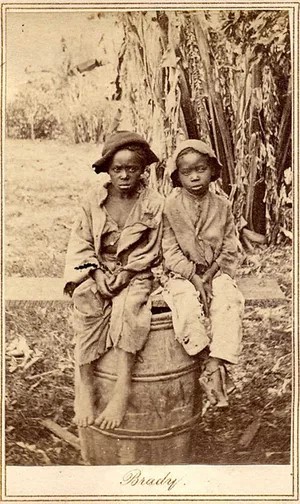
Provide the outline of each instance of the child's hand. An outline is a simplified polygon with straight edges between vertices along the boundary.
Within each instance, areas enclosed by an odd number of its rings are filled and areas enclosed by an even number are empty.
[[[132,277],[132,273],[126,270],[120,272],[115,276],[110,279],[108,283],[109,291],[113,292],[121,291],[120,290],[128,285]]]
[[[101,295],[105,298],[109,299],[113,297],[113,295],[109,287],[109,276],[100,270],[98,269],[93,272],[93,277],[96,283],[97,287],[97,289]]]
[[[208,303],[210,303],[213,296],[212,291],[212,284],[213,274],[210,270],[206,270],[208,271],[202,276],[202,280]]]
[[[205,289],[203,280],[196,274],[192,277],[191,281],[197,291],[199,292],[201,301],[203,305],[204,314],[208,317],[209,312],[208,311],[208,301]]]
[[[211,266],[204,274],[202,277],[202,279],[204,286],[204,290],[205,290],[208,301],[210,303],[213,296],[212,291],[212,281],[216,273],[219,269],[219,268],[218,264],[214,261]]]

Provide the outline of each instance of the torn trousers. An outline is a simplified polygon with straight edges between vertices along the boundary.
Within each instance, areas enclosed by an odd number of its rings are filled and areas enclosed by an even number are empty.
[[[117,347],[127,352],[134,354],[143,348],[149,335],[151,322],[151,302],[149,298],[152,286],[152,276],[147,273],[140,273],[135,276],[121,292],[110,300],[103,298],[97,290],[96,282],[90,277],[79,285],[74,291],[72,298],[74,303],[73,322],[75,341],[75,362],[80,365],[91,363],[100,357],[112,347]]]
[[[237,364],[241,348],[242,332],[242,321],[244,310],[244,299],[234,280],[228,274],[220,274],[212,280],[212,298],[209,309],[209,316],[208,320],[204,317],[202,304],[199,300],[199,296],[191,282],[186,279],[177,276],[169,278],[163,292],[164,299],[172,311],[172,317],[175,336],[189,354],[194,355],[202,351],[205,347],[209,347],[211,357],[218,358],[233,364]]]

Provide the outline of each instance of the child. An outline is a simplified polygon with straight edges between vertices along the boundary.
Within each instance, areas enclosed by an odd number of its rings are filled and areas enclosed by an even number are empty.
[[[237,262],[237,242],[234,222],[229,201],[209,190],[210,181],[215,181],[220,175],[221,166],[211,148],[200,140],[186,140],[179,145],[168,165],[174,188],[172,192],[166,199],[164,215],[163,246],[164,263],[169,277],[165,291],[165,298],[172,311],[175,335],[189,354],[193,355],[202,351],[208,344],[210,353],[203,372],[200,377],[199,381],[210,403],[219,407],[228,407],[229,382],[225,363],[237,364],[241,342],[241,327],[244,303],[243,298],[235,283],[234,278]],[[203,313],[210,318],[211,339],[207,337],[205,328]]]
[[[144,346],[150,330],[151,316],[151,307],[149,297],[152,286],[152,275],[151,268],[161,257],[162,216],[163,200],[161,196],[143,184],[142,176],[146,166],[158,160],[146,141],[140,135],[122,130],[110,136],[104,144],[101,158],[93,166],[96,173],[107,172],[110,176],[110,182],[97,186],[88,196],[73,227],[67,253],[65,273],[65,292],[73,293],[74,309],[74,326],[76,339],[75,356],[75,422],[83,428],[94,423],[104,429],[113,429],[119,426],[125,414],[131,387],[131,371],[135,361],[135,355]],[[96,418],[94,408],[93,363],[113,346],[117,354],[117,379],[111,399],[103,412]]]

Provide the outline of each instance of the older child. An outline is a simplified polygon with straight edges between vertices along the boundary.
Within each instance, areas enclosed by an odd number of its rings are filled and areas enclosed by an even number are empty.
[[[110,175],[110,182],[98,185],[90,193],[85,201],[72,230],[67,253],[65,273],[65,292],[73,293],[74,309],[74,325],[76,340],[75,357],[75,422],[80,426],[84,427],[94,423],[104,429],[112,429],[119,426],[125,414],[131,386],[131,370],[135,361],[135,355],[144,346],[150,330],[151,312],[149,297],[152,286],[152,275],[151,268],[160,258],[162,227],[161,221],[163,201],[161,196],[143,185],[142,176],[146,166],[158,160],[146,141],[140,136],[134,133],[122,131],[110,136],[104,145],[101,158],[93,166],[96,173],[105,172]],[[113,346],[117,354],[117,379],[112,397],[105,409],[97,418],[94,410],[93,363]]]
[[[175,335],[189,354],[197,354],[209,345],[209,356],[199,381],[211,404],[221,408],[228,405],[229,380],[225,363],[237,364],[241,342],[241,328],[244,300],[235,283],[234,278],[237,262],[237,242],[234,222],[229,201],[209,190],[210,182],[216,180],[220,174],[221,166],[211,148],[200,140],[186,140],[179,145],[169,163],[169,171],[175,188],[166,200],[164,213],[163,252],[165,266],[169,274],[164,297],[172,309]],[[204,315],[210,318],[210,338],[207,337]]]

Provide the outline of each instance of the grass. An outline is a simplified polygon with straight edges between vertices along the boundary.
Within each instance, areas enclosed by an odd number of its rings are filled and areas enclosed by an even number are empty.
[[[94,144],[65,145],[57,142],[46,141],[8,140],[6,144],[5,175],[5,212],[6,228],[5,232],[6,258],[6,274],[10,276],[14,275],[39,277],[44,276],[55,277],[63,275],[64,259],[70,231],[76,209],[85,191],[102,177],[94,173],[91,167],[92,163],[100,157],[100,147]]]
[[[9,371],[11,362],[7,360],[6,397],[6,458],[8,464],[36,465],[51,464],[74,465],[80,461],[78,452],[71,448],[40,425],[42,418],[50,418],[57,422],[64,427],[69,427],[76,433],[71,423],[73,414],[73,376],[72,333],[70,321],[70,306],[57,302],[9,302],[7,304],[6,321],[7,341],[11,341],[19,334],[25,337],[29,346],[33,351],[41,353],[41,359],[27,370],[19,368],[12,372]]]
[[[223,412],[209,410],[195,431],[194,463],[233,464],[289,464],[290,438],[292,369],[291,320],[291,274],[292,262],[290,245],[277,247],[258,248],[239,271],[240,275],[252,274],[275,277],[287,298],[275,305],[256,303],[246,307],[244,322],[243,349],[240,363],[232,370],[237,386],[228,410]],[[8,344],[18,336],[24,336],[29,346],[41,358],[27,370],[21,367],[14,368],[12,360],[7,359],[6,386],[6,459],[8,464],[23,465],[73,465],[82,463],[79,453],[40,425],[42,418],[50,418],[75,434],[76,430],[72,423],[73,409],[73,350],[70,305],[58,302],[6,302],[6,338]],[[99,148],[94,145],[69,146],[53,142],[8,141],[6,147],[6,209],[6,275],[33,276],[62,276],[65,252],[75,211],[82,195],[98,178],[89,167],[99,154]],[[248,426],[257,418],[261,418],[261,426],[248,449],[243,449],[237,444]]]

